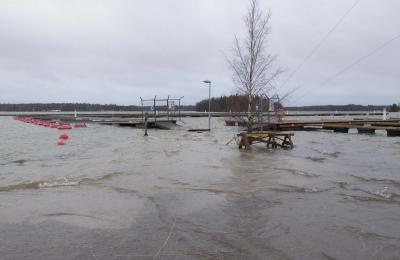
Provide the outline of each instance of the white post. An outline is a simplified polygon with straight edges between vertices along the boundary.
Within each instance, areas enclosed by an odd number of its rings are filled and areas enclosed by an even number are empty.
[[[384,108],[383,111],[383,119],[384,121],[387,120],[386,112],[386,108]]]
[[[209,82],[209,108],[208,123],[208,128],[211,132],[211,82]]]
[[[208,116],[208,130],[211,131],[211,81],[209,80],[204,80],[203,83],[207,83],[209,86],[209,101]]]
[[[75,108],[74,117],[77,118],[77,112]]]

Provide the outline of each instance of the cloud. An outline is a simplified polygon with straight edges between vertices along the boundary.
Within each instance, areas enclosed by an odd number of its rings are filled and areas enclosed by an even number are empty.
[[[166,96],[185,96],[185,103],[191,104],[208,96],[207,87],[202,82],[205,78],[213,81],[213,95],[230,94],[235,90],[224,55],[230,53],[234,35],[243,35],[243,18],[248,2],[244,0],[203,0],[136,1],[120,0],[111,1],[5,0],[0,2],[0,102],[83,102],[129,104],[138,104],[139,97]],[[290,99],[294,103],[297,98],[322,82],[328,77],[388,39],[399,33],[398,26],[400,19],[396,12],[400,7],[398,0],[376,1],[361,1],[313,57],[304,65],[282,89],[282,93],[295,87],[302,86]],[[286,69],[286,73],[276,83],[278,87],[353,3],[346,0],[330,1],[326,0],[288,1],[261,1],[263,8],[272,10],[270,50],[279,56],[278,64]],[[397,68],[400,60],[399,41],[393,43],[350,71],[301,99],[297,104],[359,103],[385,104],[399,101]]]

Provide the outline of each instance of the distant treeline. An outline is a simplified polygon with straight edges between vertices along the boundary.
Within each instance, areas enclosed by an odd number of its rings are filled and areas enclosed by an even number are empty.
[[[368,105],[366,106],[353,104],[349,104],[347,105],[319,105],[309,106],[289,107],[285,107],[286,110],[293,111],[375,111],[373,110],[378,111],[385,109],[383,108],[388,108],[388,106],[380,105]]]
[[[25,103],[23,104],[0,104],[0,111],[9,111],[24,112],[36,111],[40,112],[49,111],[64,111],[68,112],[77,110],[78,111],[141,111],[142,107],[133,105],[124,106],[112,104],[100,104],[78,103]],[[181,106],[181,110],[193,111],[196,108],[193,106]]]
[[[217,98],[211,98],[211,111],[218,112],[243,112],[247,111],[248,107],[248,100],[247,96],[241,95],[233,95],[229,96],[224,96]],[[268,100],[264,98],[262,100],[260,97],[256,97],[253,99],[253,103],[252,107],[253,111],[260,111],[261,109],[264,111],[268,111]],[[209,105],[209,99],[205,99],[195,104],[196,111],[208,111]],[[276,106],[280,106],[278,103]]]
[[[78,111],[141,111],[142,107],[134,105],[129,105],[125,106],[112,104],[100,104],[78,103],[26,103],[22,104],[0,104],[0,111],[9,112],[26,112],[35,111],[39,112],[52,111],[64,111],[68,112],[77,110]],[[290,111],[375,111],[383,110],[385,108],[391,112],[395,112],[399,111],[399,106],[395,104],[389,106],[379,105],[380,106],[370,105],[366,106],[360,105],[350,104],[348,105],[323,105],[313,106],[291,107],[286,107],[284,108]],[[240,95],[233,95],[231,96],[224,96],[211,99],[211,109],[215,112],[243,112],[247,111],[247,97]],[[193,105],[181,106],[181,110],[190,111],[208,111],[208,98]],[[253,111],[258,110],[255,108],[260,108],[260,98],[256,97],[253,101]],[[263,98],[262,103],[263,111],[268,111],[268,100]],[[160,106],[157,110],[165,110],[166,106]],[[276,107],[281,107],[281,104],[275,104]],[[149,110],[149,106],[144,109]]]
[[[382,111],[385,107],[388,112],[399,112],[399,105],[395,104],[387,106],[383,105],[369,105],[365,106],[363,105],[349,104],[347,105],[318,105],[310,106],[288,107],[284,107],[285,109],[291,111],[375,111]],[[224,96],[217,98],[211,98],[211,107],[212,111],[219,112],[242,112],[247,111],[247,96],[239,95],[233,95],[229,96]],[[196,111],[208,111],[208,99],[205,99],[195,104]],[[260,98],[256,97],[253,101],[253,111],[256,111],[260,106]],[[263,111],[268,111],[268,102],[267,98],[262,100]],[[281,104],[275,103],[275,108],[279,108],[283,107]]]

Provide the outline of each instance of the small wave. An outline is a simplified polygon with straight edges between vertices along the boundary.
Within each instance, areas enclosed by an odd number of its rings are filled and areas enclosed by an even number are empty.
[[[392,184],[398,186],[400,186],[400,182],[395,180],[389,179],[380,179],[368,177],[366,177],[350,174],[350,176],[359,180],[366,182],[372,182],[385,183]]]
[[[388,192],[389,188],[388,187],[384,187],[383,189],[373,192],[359,188],[354,188],[350,190],[357,191],[359,191],[378,199],[384,199],[385,201],[389,201],[400,202],[400,195],[396,193],[392,192]]]
[[[24,165],[28,160],[24,159],[21,159],[17,160],[11,162],[20,166]]]
[[[33,189],[46,188],[56,187],[63,186],[76,186],[80,184],[80,181],[70,180],[67,178],[60,178],[62,179],[57,179],[45,181],[36,181],[24,182],[10,185],[6,186],[0,187],[0,192],[7,192],[15,190]]]
[[[39,188],[46,188],[64,186],[78,186],[80,183],[80,181],[74,180],[70,180],[67,178],[63,178],[59,179],[42,182],[39,183]]]
[[[395,194],[391,193],[388,193],[388,187],[385,187],[381,190],[379,190],[374,193],[377,197],[378,196],[388,199],[393,198],[391,197]]]
[[[316,174],[303,171],[292,169],[286,169],[287,171],[296,176],[300,176],[312,178],[318,177],[321,175]]]
[[[290,185],[286,185],[280,184],[279,187],[275,187],[271,188],[271,190],[279,192],[286,192],[305,193],[319,193],[327,191],[334,189],[334,187],[327,188],[323,189],[315,188],[317,187],[310,188],[294,186]]]
[[[388,193],[374,192],[376,193],[364,191],[370,196],[353,195],[345,194],[340,194],[344,196],[352,198],[354,200],[361,202],[372,202],[391,203],[395,203],[399,204],[400,202],[400,195],[399,195],[395,193]]]
[[[186,191],[191,191],[204,192],[208,192],[218,194],[225,194],[238,195],[242,195],[243,193],[247,193],[250,191],[241,191],[225,189],[211,188],[206,188],[188,187],[184,187],[183,190]]]
[[[113,190],[120,193],[135,194],[139,193],[138,192],[137,190],[133,190],[120,187],[109,187]]]
[[[384,187],[382,190],[378,190],[378,191],[371,193],[375,196],[379,197],[396,202],[400,202],[400,195],[396,193],[388,191],[388,187]]]
[[[183,186],[190,186],[191,184],[186,182],[175,179],[162,177],[158,177],[158,179],[165,181],[167,181],[171,183],[172,184]]]
[[[207,167],[214,169],[220,169],[225,168],[223,166],[215,165],[210,165]]]
[[[156,137],[150,135],[145,137],[147,138],[145,139],[150,140],[159,141],[160,139]]]
[[[26,182],[22,183],[16,184],[0,187],[0,192],[4,192],[16,190],[23,189],[38,189],[39,187],[40,182]]]
[[[324,155],[329,156],[334,158],[338,158],[340,156],[341,152],[335,151],[337,152],[330,152],[332,153],[325,152],[323,153]]]
[[[54,217],[71,216],[76,216],[89,218],[98,219],[100,218],[94,216],[82,214],[71,213],[62,212],[58,213],[53,213],[41,215],[44,217]]]
[[[321,163],[325,161],[326,159],[327,158],[317,157],[312,157],[308,156],[304,158],[306,158],[306,159],[316,162],[321,162]]]
[[[28,181],[1,187],[0,188],[0,192],[4,192],[16,190],[33,189],[47,188],[67,186],[78,186],[82,184],[88,185],[102,181],[108,180],[116,176],[123,174],[125,174],[121,172],[113,172],[99,177],[87,178],[77,179],[65,178],[67,177],[62,178],[52,179],[40,181]]]
[[[399,238],[389,236],[371,232],[367,232],[358,228],[357,228],[350,226],[346,226],[348,227],[344,227],[347,231],[359,237],[361,237],[367,239],[390,239],[399,240]]]
[[[82,184],[88,184],[95,183],[101,181],[110,180],[115,177],[118,176],[125,174],[122,172],[112,172],[98,177],[88,178],[84,178],[79,182]]]
[[[180,150],[180,149],[173,150],[169,150],[163,149],[164,154],[169,157],[173,156],[174,155],[179,154]]]
[[[345,182],[338,181],[340,182],[332,182],[337,185],[342,189],[347,189],[347,185],[348,187],[349,183]]]
[[[281,168],[273,167],[275,168],[268,167],[265,169],[269,169],[281,171],[285,171],[291,173],[292,175],[299,176],[307,177],[312,178],[320,177],[320,175],[318,174],[307,172],[295,169],[287,168]]]

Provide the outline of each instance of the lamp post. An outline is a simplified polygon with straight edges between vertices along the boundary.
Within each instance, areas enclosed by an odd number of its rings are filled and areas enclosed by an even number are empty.
[[[209,102],[208,117],[208,130],[211,131],[211,81],[209,80],[204,80],[203,83],[209,84]]]

